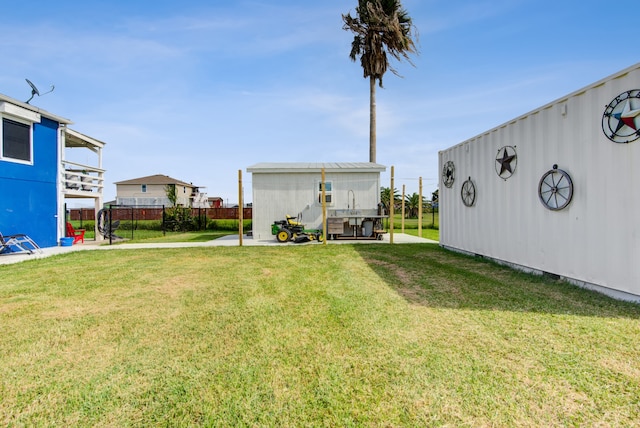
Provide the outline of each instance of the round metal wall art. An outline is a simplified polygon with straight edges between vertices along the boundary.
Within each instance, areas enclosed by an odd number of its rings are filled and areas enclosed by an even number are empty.
[[[517,154],[514,146],[505,146],[498,149],[495,161],[495,166],[496,172],[500,178],[502,178],[505,180],[511,177],[515,171],[517,164]]]
[[[608,139],[616,143],[630,143],[640,138],[640,89],[634,89],[622,93],[616,97],[606,106],[602,119],[602,130]]]
[[[573,184],[569,174],[562,170],[558,169],[558,165],[553,165],[552,169],[548,171],[541,177],[538,188],[538,193],[540,200],[545,207],[554,211],[560,210],[566,207],[571,201],[573,193]]]
[[[476,190],[475,186],[470,177],[463,184],[461,190],[461,197],[463,202],[465,206],[470,207],[474,205],[476,197]]]
[[[447,161],[444,165],[442,173],[442,177],[443,183],[447,188],[451,188],[455,180],[455,166],[453,161]]]

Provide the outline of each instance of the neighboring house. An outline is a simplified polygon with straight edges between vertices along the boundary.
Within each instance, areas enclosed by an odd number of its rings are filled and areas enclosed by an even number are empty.
[[[102,202],[104,174],[101,163],[104,143],[67,128],[72,122],[31,105],[0,94],[0,191],[0,232],[6,235],[26,233],[41,247],[50,247],[58,245],[59,239],[65,236],[66,201],[78,198],[94,200],[96,209],[100,209]],[[77,150],[92,152],[97,159],[94,165],[72,161]],[[86,159],[85,155],[76,158]]]
[[[156,207],[167,206],[172,206],[167,195],[167,186],[175,186],[177,202],[178,206],[198,208],[209,208],[209,205],[206,193],[202,193],[198,187],[192,184],[181,181],[165,175],[159,174],[117,182],[116,183],[116,205]]]
[[[285,219],[286,215],[296,216],[310,229],[322,229],[322,209],[321,186],[322,170],[325,170],[325,196],[328,215],[343,210],[365,210],[377,212],[380,199],[380,173],[386,170],[385,166],[373,163],[260,163],[247,168],[247,172],[252,173],[252,233],[254,239],[265,240],[275,239],[271,233],[271,225],[276,221]]]
[[[220,197],[209,197],[208,200],[209,207],[214,208],[222,208],[223,204],[223,199]]]
[[[441,175],[439,196],[440,212],[440,244],[444,247],[478,255],[529,271],[549,274],[618,298],[640,301],[640,175],[640,63],[441,152],[439,158]]]

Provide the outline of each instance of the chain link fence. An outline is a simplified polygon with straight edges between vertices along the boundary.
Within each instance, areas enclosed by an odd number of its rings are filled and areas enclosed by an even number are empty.
[[[97,230],[109,241],[124,239],[139,239],[165,235],[172,232],[200,231],[209,230],[238,230],[239,208],[199,208],[144,206],[111,205],[97,212],[97,218],[93,209],[74,209],[68,210],[68,218],[78,225],[78,228],[93,229],[97,222]],[[250,220],[252,216],[252,208],[243,208],[243,218]]]

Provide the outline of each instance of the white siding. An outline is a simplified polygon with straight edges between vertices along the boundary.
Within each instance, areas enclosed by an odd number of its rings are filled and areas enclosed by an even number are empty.
[[[126,205],[167,206],[171,205],[166,193],[166,185],[162,184],[146,184],[146,192],[142,192],[142,184],[116,184],[117,198],[117,204]],[[190,208],[191,204],[190,196],[193,191],[192,187],[176,184],[176,204]]]
[[[441,245],[477,254],[540,271],[556,274],[584,285],[609,288],[640,297],[640,223],[637,218],[640,213],[640,140],[627,144],[613,143],[602,132],[602,117],[605,107],[618,95],[629,90],[640,89],[640,63],[626,70],[440,153],[440,172],[448,159],[455,162],[456,179],[452,188],[445,188],[441,178],[440,193],[441,221],[440,238]],[[539,179],[555,164],[570,175],[574,185],[572,202],[564,210],[552,211],[544,207],[538,197]],[[505,145],[516,146],[518,167],[513,175],[505,181],[497,175],[494,166],[498,150]],[[470,175],[477,188],[476,205],[468,208],[462,204],[460,193],[462,184]]]
[[[286,165],[278,165],[278,168],[271,171],[261,168],[247,168],[252,174],[252,183],[253,189],[252,196],[253,208],[252,231],[254,239],[263,240],[276,239],[271,233],[271,226],[274,221],[284,219],[286,215],[299,216],[307,229],[322,229],[322,208],[318,201],[318,184],[321,180],[321,173],[313,167],[308,173],[301,169],[287,170]],[[352,208],[353,200],[355,194],[356,209],[376,209],[378,205],[380,196],[380,175],[378,171],[363,169],[341,172],[339,168],[329,170],[325,170],[325,181],[332,183],[333,206],[327,208],[332,209],[341,209]]]

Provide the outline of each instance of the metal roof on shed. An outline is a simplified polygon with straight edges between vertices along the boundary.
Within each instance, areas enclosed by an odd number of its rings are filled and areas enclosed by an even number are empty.
[[[352,163],[348,162],[324,163],[310,162],[283,162],[281,163],[260,163],[247,167],[247,172],[254,173],[283,173],[320,172],[324,168],[326,172],[382,172],[386,170],[386,166],[377,163],[361,162],[356,162]]]

